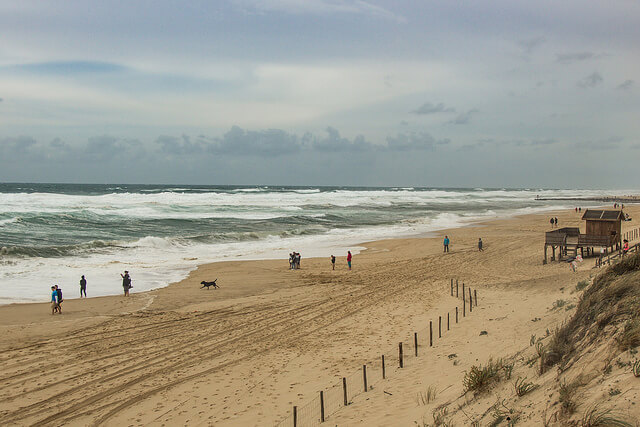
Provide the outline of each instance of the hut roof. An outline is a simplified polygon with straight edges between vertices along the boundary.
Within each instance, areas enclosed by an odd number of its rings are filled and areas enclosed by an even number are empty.
[[[619,221],[623,219],[623,215],[621,210],[599,210],[587,209],[582,217],[583,220],[594,221]]]

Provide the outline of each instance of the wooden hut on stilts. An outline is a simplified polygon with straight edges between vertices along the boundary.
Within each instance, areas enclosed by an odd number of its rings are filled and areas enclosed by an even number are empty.
[[[581,218],[586,222],[585,233],[580,233],[579,227],[567,227],[547,232],[545,236],[544,259],[542,263],[546,264],[548,248],[551,247],[551,261],[557,260],[561,261],[565,257],[576,257],[579,249],[582,256],[591,255],[596,249],[606,252],[621,248],[621,232],[624,215],[621,210],[603,210],[587,209]],[[556,249],[558,249],[558,254],[556,259]]]

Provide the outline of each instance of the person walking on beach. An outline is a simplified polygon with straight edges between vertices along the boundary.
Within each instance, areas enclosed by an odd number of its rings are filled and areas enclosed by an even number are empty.
[[[352,255],[350,251],[348,251],[347,260],[348,266],[348,270],[351,270],[352,268],[351,262],[352,260]]]
[[[83,295],[84,294],[85,299],[86,297],[86,285],[87,283],[84,275],[81,276],[80,285],[80,295],[82,299]]]
[[[125,275],[121,274],[123,281],[124,296],[127,297],[129,296],[129,291],[132,287],[131,283],[131,279],[128,271],[125,271],[124,274]]]
[[[58,312],[61,313],[61,304],[63,301],[62,291],[60,287],[57,285],[55,285],[55,289],[57,294],[57,298]]]
[[[483,243],[481,238],[479,238],[478,245],[478,249],[479,251],[483,251]]]
[[[554,223],[554,218],[552,217],[549,222],[550,222],[550,224],[552,227],[553,229]]]
[[[558,218],[556,217],[554,217],[554,224],[556,228],[558,224]]]
[[[332,270],[335,270],[335,266],[336,258],[334,255],[331,255]]]
[[[51,305],[52,315],[54,315],[58,310],[58,302],[57,304],[58,295],[55,286],[51,286],[52,293],[51,296]]]
[[[447,235],[445,235],[445,237],[443,241],[444,251],[444,253],[448,253],[449,251],[449,247],[450,241]]]

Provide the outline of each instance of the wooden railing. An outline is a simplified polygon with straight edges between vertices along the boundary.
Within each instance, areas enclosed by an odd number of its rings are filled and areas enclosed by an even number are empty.
[[[601,267],[604,265],[611,265],[612,261],[616,262],[616,260],[620,260],[624,258],[625,254],[623,250],[620,250],[615,253],[612,253],[608,255],[602,254],[596,259],[595,267]],[[636,244],[629,247],[627,254],[633,252],[640,252],[640,243],[636,243]]]

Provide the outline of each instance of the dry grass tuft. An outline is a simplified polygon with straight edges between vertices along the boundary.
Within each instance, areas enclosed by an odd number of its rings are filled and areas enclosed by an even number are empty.
[[[526,381],[527,377],[523,378],[518,377],[514,384],[515,391],[517,396],[521,397],[536,389],[538,386],[531,382]]]
[[[487,391],[492,384],[501,380],[501,372],[505,374],[505,362],[501,359],[494,361],[490,358],[486,365],[472,366],[470,370],[466,372],[463,381],[463,385],[465,393],[471,391],[479,393]]]
[[[597,405],[587,409],[580,422],[581,427],[593,427],[597,426],[618,427],[630,427],[634,426],[623,417],[615,413],[610,409],[600,409]]]

